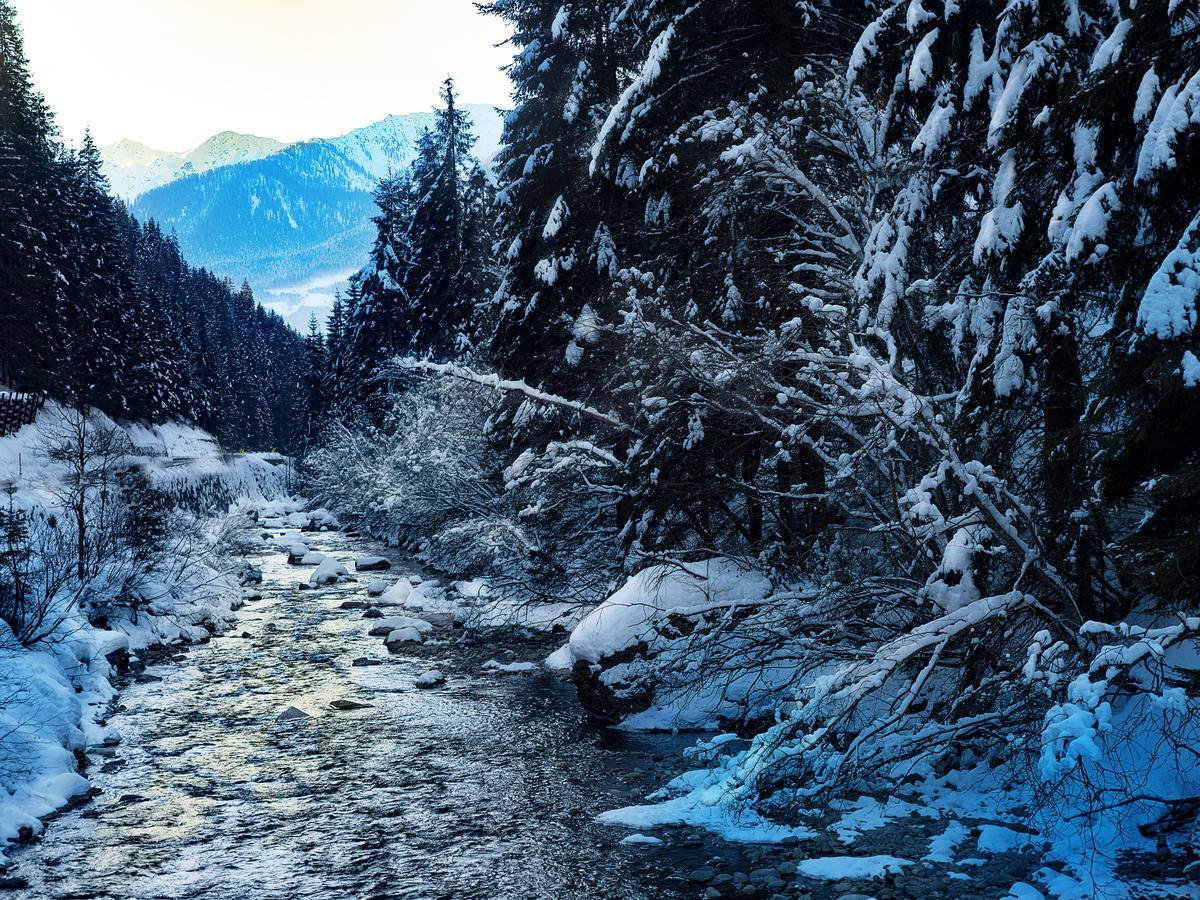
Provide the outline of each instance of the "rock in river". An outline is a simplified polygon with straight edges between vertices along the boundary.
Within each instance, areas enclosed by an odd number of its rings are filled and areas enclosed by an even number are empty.
[[[355,565],[356,570],[360,572],[387,570],[391,568],[391,563],[388,559],[378,556],[368,556],[357,559]]]
[[[422,689],[432,688],[445,683],[447,677],[439,670],[432,670],[424,673],[417,677],[415,681],[415,686]]]
[[[416,628],[410,627],[402,627],[391,632],[387,637],[385,641],[385,645],[389,651],[395,651],[405,644],[415,643],[419,644],[423,641],[420,633]]]
[[[329,703],[330,707],[336,710],[345,711],[357,710],[369,708],[373,708],[373,704],[344,699],[336,699]]]
[[[429,623],[421,619],[403,616],[382,617],[367,633],[372,637],[388,636],[397,629],[412,629],[421,634],[429,633],[433,628]]]
[[[294,706],[290,706],[277,717],[276,721],[280,722],[306,719],[310,718],[310,715]]]

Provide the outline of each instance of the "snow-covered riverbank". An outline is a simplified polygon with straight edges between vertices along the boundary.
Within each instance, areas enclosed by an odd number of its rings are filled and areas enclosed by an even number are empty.
[[[206,640],[229,626],[243,598],[238,576],[222,549],[233,530],[223,511],[231,498],[274,499],[286,494],[288,475],[284,459],[272,454],[226,455],[205,432],[184,425],[118,426],[100,415],[72,419],[70,412],[50,403],[34,424],[0,440],[0,477],[11,522],[34,537],[5,534],[7,615],[0,622],[0,868],[7,862],[6,842],[30,840],[43,831],[42,819],[88,793],[90,786],[84,767],[88,748],[114,745],[121,735],[107,722],[116,699],[118,675],[149,649]],[[118,542],[109,511],[121,479],[130,473],[170,509],[170,519],[146,524],[151,529],[180,529],[160,536],[152,555]],[[74,502],[83,498],[85,524],[97,534],[86,579],[79,580],[63,547],[74,549],[76,532],[67,532]],[[105,441],[105,471],[89,462],[73,468],[61,450],[73,427],[83,454],[98,461],[100,440]],[[16,634],[13,627],[36,618],[39,631],[33,640]],[[13,576],[26,578],[30,585],[13,585]]]

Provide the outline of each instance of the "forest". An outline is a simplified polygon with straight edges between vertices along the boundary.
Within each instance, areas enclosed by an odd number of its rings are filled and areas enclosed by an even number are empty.
[[[474,631],[563,634],[544,666],[569,676],[588,721],[627,730],[699,731],[688,769],[645,799],[597,818],[626,828],[695,827],[737,842],[801,841],[871,796],[879,816],[964,815],[1008,824],[977,826],[978,850],[1032,854],[1045,863],[1006,896],[1152,896],[1130,880],[1130,859],[1157,860],[1165,896],[1190,896],[1200,878],[1200,656],[1200,8],[1183,0],[494,0],[478,8],[510,30],[513,101],[494,171],[473,159],[471,122],[449,77],[413,165],[378,184],[375,246],[325,321],[299,336],[222,276],[191,268],[154,222],[138,223],[107,192],[93,143],[65,150],[23,66],[13,11],[0,0],[0,349],[9,386],[98,409],[119,421],[183,421],[212,433],[227,449],[282,450],[295,459],[298,492],[347,527],[409,554],[493,617]],[[720,863],[691,870],[692,895],[771,894],[756,881],[717,881]],[[943,896],[897,878],[911,862],[898,852],[873,859],[892,896]],[[925,861],[969,837],[948,827]]]

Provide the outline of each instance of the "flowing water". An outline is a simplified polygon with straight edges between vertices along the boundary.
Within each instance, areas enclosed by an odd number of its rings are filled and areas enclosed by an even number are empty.
[[[711,838],[681,832],[661,847],[618,844],[627,832],[594,824],[597,812],[634,802],[669,776],[665,769],[689,738],[630,734],[587,726],[568,680],[548,673],[502,676],[483,671],[479,664],[503,648],[465,646],[461,632],[439,628],[428,645],[389,655],[359,611],[342,610],[342,600],[365,598],[365,580],[318,590],[296,589],[309,570],[289,566],[277,550],[254,560],[264,568],[263,599],[248,604],[231,633],[156,666],[122,691],[121,710],[112,719],[125,738],[117,748],[94,751],[92,773],[102,795],[50,823],[44,840],[21,854],[19,874],[30,882],[29,897],[321,897],[696,897],[686,874],[719,849]],[[314,548],[344,560],[381,550],[366,540],[328,532],[309,541]],[[413,679],[435,666],[449,675],[443,688],[418,690]],[[415,564],[394,556],[390,580],[419,572]],[[328,703],[339,698],[373,704],[357,711],[333,711]],[[275,721],[292,704],[311,714],[301,721]],[[378,667],[350,666],[360,655],[379,658]]]

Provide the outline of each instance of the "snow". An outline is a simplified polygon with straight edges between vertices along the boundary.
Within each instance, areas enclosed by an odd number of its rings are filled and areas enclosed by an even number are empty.
[[[660,33],[653,40],[639,75],[627,86],[611,109],[597,136],[591,150],[589,168],[589,174],[594,176],[601,156],[612,134],[620,122],[630,115],[634,103],[660,76],[662,64],[666,59],[675,31],[675,24],[673,21]]]
[[[935,836],[930,840],[929,851],[923,859],[927,861],[949,863],[954,861],[954,851],[969,835],[969,829],[957,820],[952,820],[947,825],[943,832]]]
[[[502,674],[522,674],[537,671],[541,668],[539,664],[535,662],[523,662],[501,663],[494,659],[490,659],[482,665],[482,669]]]
[[[446,680],[444,673],[439,670],[431,670],[421,674],[416,678],[414,683],[417,688],[431,688],[443,684]]]
[[[20,646],[7,624],[0,623],[0,864],[7,862],[2,848],[24,828],[40,834],[43,818],[88,789],[89,781],[77,772],[76,752],[121,740],[117,729],[99,724],[115,696],[113,668],[105,656],[120,650],[136,653],[148,647],[209,638],[210,627],[225,628],[233,622],[233,607],[241,603],[241,591],[235,576],[212,568],[205,560],[206,546],[180,546],[179,557],[169,556],[134,577],[127,589],[145,600],[135,625],[124,606],[110,611],[108,629],[93,626],[74,603],[60,609],[61,622],[33,647]],[[284,503],[286,472],[273,454],[242,454],[226,458],[211,436],[195,427],[179,423],[139,424],[121,426],[133,450],[123,463],[136,468],[170,496],[190,499],[237,517],[256,504]],[[44,450],[49,427],[64,410],[49,400],[36,422],[0,439],[0,479],[11,486],[12,505],[23,510],[54,512],[58,501],[55,494],[67,474],[63,466],[45,459]],[[226,519],[221,516],[198,523],[197,541],[212,542]],[[100,578],[92,582],[101,599],[117,587]],[[112,421],[93,411],[93,421],[99,426],[117,428]]]
[[[421,634],[431,633],[433,626],[428,621],[418,618],[402,616],[391,616],[373,620],[370,632],[378,636],[389,634],[393,631],[405,628],[411,628]]]
[[[385,643],[390,649],[393,645],[397,645],[407,643],[422,643],[423,639],[421,631],[414,627],[401,627],[390,632],[385,639]]]
[[[569,642],[544,659],[543,665],[548,669],[554,671],[570,671],[573,666],[574,661]]]
[[[1175,248],[1168,254],[1150,280],[1139,305],[1137,317],[1139,327],[1144,333],[1163,339],[1190,335],[1197,325],[1197,298],[1200,294],[1200,213],[1186,228]]]
[[[901,874],[905,866],[913,865],[913,861],[888,855],[877,855],[865,857],[824,857],[803,860],[797,863],[797,873],[813,878],[832,881],[850,878],[880,878],[889,874]]]
[[[622,838],[618,843],[622,845],[660,845],[664,842],[656,837],[639,833],[635,833]]]
[[[1125,38],[1132,25],[1132,20],[1123,19],[1118,22],[1113,31],[1095,50],[1089,66],[1089,71],[1095,73],[1114,64],[1119,60]]]
[[[1168,87],[1163,93],[1142,142],[1139,152],[1134,182],[1149,180],[1160,168],[1174,168],[1177,163],[1175,156],[1175,145],[1186,129],[1200,121],[1200,70],[1185,83],[1177,83]]]
[[[542,236],[545,241],[553,240],[557,236],[569,214],[567,205],[563,197],[559,196],[553,206],[544,227]]]
[[[716,606],[759,602],[771,591],[771,582],[760,574],[749,571],[729,559],[715,558],[704,562],[682,564],[678,567],[663,565],[652,566],[633,576],[620,589],[584,618],[571,634],[569,645],[573,660],[597,663],[604,657],[644,641],[654,641],[654,624],[671,612],[692,613]]]
[[[1182,359],[1181,372],[1185,386],[1188,387],[1195,387],[1200,385],[1200,359],[1190,350],[1184,352]]]
[[[910,90],[916,93],[924,87],[932,73],[933,63],[931,48],[938,37],[940,32],[938,28],[934,28],[922,38],[914,50],[913,56],[908,69],[908,82]]]
[[[324,557],[309,578],[309,583],[313,586],[334,584],[340,579],[349,575],[348,571],[344,565],[335,559]]]

